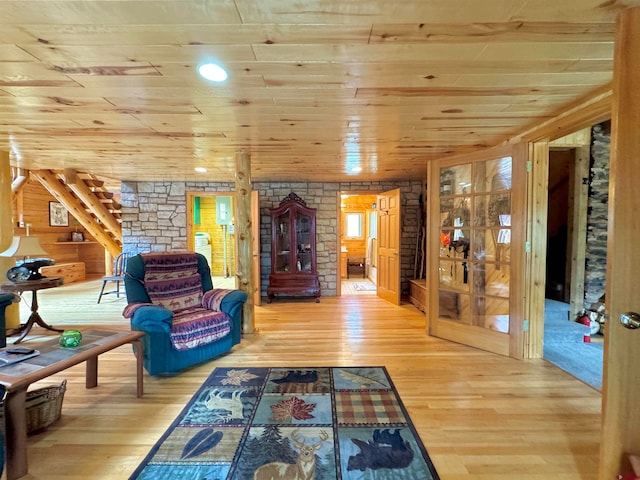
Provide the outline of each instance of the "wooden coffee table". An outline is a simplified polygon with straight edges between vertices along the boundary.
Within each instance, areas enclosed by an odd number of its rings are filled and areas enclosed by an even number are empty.
[[[6,464],[7,480],[14,480],[28,473],[27,454],[26,393],[29,385],[80,363],[86,362],[86,388],[95,388],[98,383],[98,356],[125,344],[131,344],[135,347],[137,384],[137,398],[143,397],[143,346],[140,339],[145,333],[136,331],[122,332],[92,329],[84,331],[81,344],[75,348],[65,348],[58,345],[58,338],[32,346],[41,353],[39,355],[11,365],[0,367],[0,383],[7,387],[5,406],[6,440]]]

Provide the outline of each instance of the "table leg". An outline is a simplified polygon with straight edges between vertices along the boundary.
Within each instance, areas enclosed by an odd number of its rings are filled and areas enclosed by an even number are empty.
[[[30,317],[35,323],[43,328],[53,331],[58,332],[63,332],[63,330],[55,328],[49,325],[42,319],[38,313],[37,291],[35,289],[32,293],[32,313]]]
[[[136,358],[136,393],[138,398],[143,397],[143,346],[141,340],[135,340],[130,342],[135,348],[134,350]],[[97,387],[98,383],[98,356],[94,356],[86,360],[86,388],[88,389]]]
[[[6,444],[6,466],[7,480],[14,480],[24,476],[28,473],[27,454],[27,433],[26,410],[26,386],[22,389],[8,392],[6,399],[5,406]]]
[[[137,386],[137,398],[142,398],[143,394],[143,343],[139,340],[135,340],[130,343],[133,345],[136,358],[136,364]]]
[[[12,343],[16,344],[20,343],[27,335],[30,331],[35,321],[32,314],[29,318],[26,323],[16,328],[9,330],[6,335],[11,336],[20,334],[19,338]]]
[[[11,331],[9,335],[21,334],[19,338],[12,343],[16,344],[20,343],[29,333],[34,325],[36,324],[46,329],[57,332],[63,332],[63,330],[55,328],[47,324],[40,316],[38,312],[38,308],[37,291],[33,289],[32,293],[31,314],[26,323],[18,328]]]
[[[98,355],[90,358],[86,360],[86,388],[88,389],[97,387],[98,383]]]

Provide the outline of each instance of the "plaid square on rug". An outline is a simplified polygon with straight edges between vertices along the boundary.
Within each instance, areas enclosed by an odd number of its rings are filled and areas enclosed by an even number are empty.
[[[216,368],[132,475],[131,480],[166,480],[189,479],[214,480],[333,480],[339,479],[398,480],[439,480],[438,475],[385,368],[381,367],[316,367],[308,368]]]

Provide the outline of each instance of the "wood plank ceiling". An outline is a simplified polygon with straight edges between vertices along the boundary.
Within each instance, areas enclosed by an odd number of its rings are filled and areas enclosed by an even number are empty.
[[[0,150],[9,150],[12,165],[28,169],[74,169],[117,180],[160,180],[233,181],[236,152],[243,149],[251,154],[253,180],[351,181],[394,180],[424,177],[426,163],[431,159],[498,144],[557,113],[565,106],[600,89],[611,81],[615,16],[621,9],[640,4],[640,0],[390,0],[87,0],[0,1]],[[230,78],[215,85],[197,76],[197,65],[215,59],[227,69]],[[208,168],[207,174],[193,172],[197,166]]]

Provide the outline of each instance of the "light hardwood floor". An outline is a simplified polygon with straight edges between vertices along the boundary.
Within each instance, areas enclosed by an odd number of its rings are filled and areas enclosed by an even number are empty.
[[[275,300],[256,309],[257,334],[247,337],[228,355],[170,378],[151,378],[145,374],[145,395],[141,400],[135,397],[135,362],[129,345],[99,357],[99,387],[87,391],[84,386],[84,365],[79,365],[39,384],[46,385],[69,379],[61,420],[46,431],[29,437],[29,474],[24,479],[53,480],[126,479],[216,366],[283,366],[386,365],[391,376],[440,475],[443,480],[540,479],[597,479],[601,394],[543,360],[517,361],[426,336],[424,316],[410,304],[394,306],[373,296],[322,297],[318,305],[311,300]],[[96,305],[99,282],[93,281],[42,291],[39,297],[43,319],[57,326],[96,326],[125,330],[129,326],[120,314],[126,302],[111,295]],[[26,345],[34,345],[51,334],[36,326]],[[26,303],[21,308],[28,314]]]

